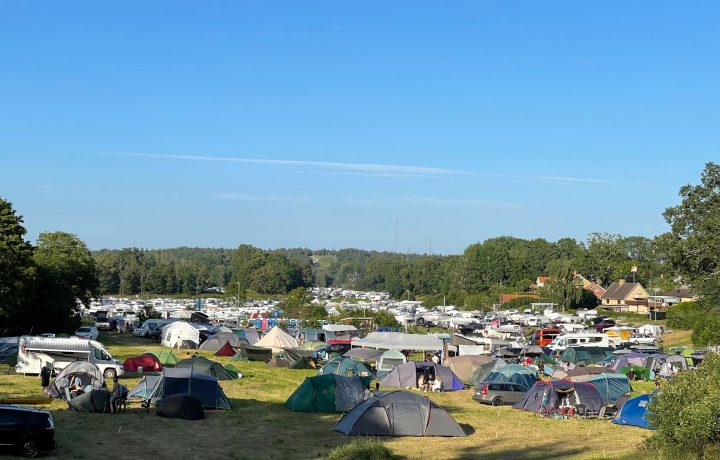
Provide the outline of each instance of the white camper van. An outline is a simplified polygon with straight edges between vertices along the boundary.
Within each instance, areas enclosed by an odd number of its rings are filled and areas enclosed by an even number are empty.
[[[105,379],[111,379],[118,375],[122,375],[124,371],[121,363],[113,358],[104,348],[102,344],[96,341],[74,338],[52,338],[37,336],[22,336],[19,340],[19,344],[16,369],[16,373],[29,374],[39,374],[43,366],[50,362],[55,370],[61,370],[68,364],[75,361],[88,361],[96,365],[103,373]]]
[[[582,332],[580,333],[566,333],[557,336],[548,346],[551,350],[555,350],[562,351],[569,347],[581,346],[588,347],[610,347],[609,337],[605,334],[599,333]]]

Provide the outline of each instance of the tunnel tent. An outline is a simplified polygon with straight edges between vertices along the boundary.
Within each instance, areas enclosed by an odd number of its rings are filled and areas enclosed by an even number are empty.
[[[332,429],[350,436],[432,436],[463,437],[467,435],[447,411],[426,397],[408,391],[393,391],[391,392],[378,392],[367,400],[357,405],[340,419]]]
[[[644,428],[653,429],[646,417],[648,406],[651,400],[651,394],[645,394],[628,400],[616,414],[612,421],[614,424],[636,426]]]
[[[365,386],[361,378],[357,376],[344,376],[333,374],[324,374],[307,377],[286,401],[286,405],[291,411],[306,412],[344,412],[348,411],[364,400]]]
[[[440,379],[442,383],[442,391],[450,391],[461,390],[465,388],[461,381],[458,378],[448,367],[440,365],[431,361],[408,361],[407,363],[401,364],[394,367],[379,383],[381,387],[414,388],[418,388],[418,377],[422,375],[427,367],[431,369],[436,378]]]

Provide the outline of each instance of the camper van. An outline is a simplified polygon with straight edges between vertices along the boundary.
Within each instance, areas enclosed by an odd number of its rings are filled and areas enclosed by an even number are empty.
[[[566,333],[557,336],[547,347],[553,350],[562,351],[569,347],[581,346],[590,347],[609,347],[610,345],[608,336],[601,333]]]
[[[124,371],[121,363],[113,358],[104,348],[102,344],[96,341],[73,338],[52,338],[37,336],[22,336],[19,340],[19,346],[17,359],[16,372],[23,374],[39,374],[43,366],[47,363],[52,364],[55,371],[61,370],[68,364],[75,361],[88,361],[96,365],[101,371],[106,379],[111,379],[118,375],[122,375]]]

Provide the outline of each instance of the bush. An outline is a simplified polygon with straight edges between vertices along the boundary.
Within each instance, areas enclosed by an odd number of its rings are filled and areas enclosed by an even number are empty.
[[[716,313],[707,313],[697,320],[696,324],[694,326],[691,341],[697,347],[701,347],[709,345],[720,345],[720,317],[718,317]]]
[[[720,442],[720,394],[717,390],[717,383],[720,379],[720,356],[709,352],[697,370],[682,372],[661,387],[661,391],[654,397],[648,411],[648,419],[656,428],[653,435],[647,442],[649,447],[669,456],[685,456],[689,454],[699,457],[708,457],[717,453]]]
[[[328,460],[389,460],[398,459],[399,457],[393,454],[390,449],[385,446],[382,442],[373,439],[360,437],[354,440],[349,444],[337,447],[327,456]]]
[[[697,303],[692,301],[679,303],[668,308],[666,318],[666,322],[669,327],[674,328],[687,330],[692,329],[700,318],[702,317],[703,313]]]

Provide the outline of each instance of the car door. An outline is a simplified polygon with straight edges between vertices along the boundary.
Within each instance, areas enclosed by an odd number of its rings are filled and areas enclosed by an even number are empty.
[[[9,409],[0,407],[0,445],[14,445],[16,438],[18,438],[18,433],[17,431],[21,422],[21,417],[17,410]]]
[[[523,388],[518,385],[512,384],[510,386],[510,390],[508,398],[506,401],[509,403],[515,403],[522,399],[522,398],[526,392]]]

